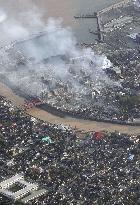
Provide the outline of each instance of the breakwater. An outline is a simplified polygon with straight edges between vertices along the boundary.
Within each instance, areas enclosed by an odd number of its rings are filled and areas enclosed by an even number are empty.
[[[102,20],[104,14],[111,11],[112,10],[118,9],[118,8],[127,6],[128,4],[132,2],[132,0],[125,0],[123,1],[122,1],[118,3],[112,5],[97,12],[96,14],[97,22],[98,38],[100,42],[104,42],[104,28]]]

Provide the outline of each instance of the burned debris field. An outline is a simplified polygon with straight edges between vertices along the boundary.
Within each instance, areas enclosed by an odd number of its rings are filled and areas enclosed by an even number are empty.
[[[78,41],[71,28],[62,23],[62,19],[52,18],[46,13],[47,19],[43,20],[43,10],[31,1],[31,6],[28,0],[14,1],[18,4],[11,7],[10,1],[3,2],[3,7],[6,3],[5,9],[0,7],[0,27],[1,31],[0,44],[0,205],[119,205],[140,205],[140,77],[140,0],[124,0],[98,11],[92,11],[92,14],[82,14],[78,16],[72,16],[74,21],[81,21],[78,25],[94,19],[93,24],[97,22],[97,29],[89,28],[90,38],[93,34],[93,42],[89,44]],[[39,4],[52,6],[51,2],[39,0]],[[67,9],[72,7],[72,1],[68,1]],[[95,1],[93,3],[95,7],[99,0]],[[108,1],[103,0],[102,4]]]
[[[116,132],[111,133],[105,132],[91,132],[85,134],[81,137],[68,127],[61,126],[44,122],[26,114],[25,112],[16,107],[9,101],[0,96],[1,125],[0,123],[0,167],[0,204],[8,205],[27,204],[33,205],[71,204],[95,204],[99,205],[121,204],[139,204],[139,178],[140,170],[139,166],[140,162],[140,135],[133,135],[123,134]]]
[[[116,5],[97,13],[99,38],[100,42],[96,43],[92,47],[89,45],[81,49],[77,43],[70,30],[62,28],[61,24],[51,21],[48,24],[44,32],[35,35],[26,40],[15,42],[9,46],[2,49],[2,56],[1,60],[4,65],[4,70],[1,74],[7,82],[27,98],[39,98],[42,102],[40,107],[57,113],[61,113],[65,116],[69,115],[74,117],[100,121],[109,121],[117,123],[132,124],[140,124],[140,71],[140,25],[140,18],[139,9],[135,4],[130,1],[126,1],[125,3]]]

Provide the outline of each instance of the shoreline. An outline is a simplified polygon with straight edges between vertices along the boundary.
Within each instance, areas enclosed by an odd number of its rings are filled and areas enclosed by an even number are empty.
[[[124,0],[118,3],[116,3],[105,8],[101,10],[96,12],[97,23],[98,37],[99,42],[102,42],[103,44],[104,40],[104,33],[103,35],[104,31],[104,26],[103,28],[101,21],[102,23],[102,15],[105,13],[110,12],[108,11],[116,9],[120,7],[125,7],[127,4],[131,2],[131,0]]]
[[[115,131],[132,135],[136,135],[140,134],[140,126],[136,126],[122,125],[115,124],[102,122],[91,121],[89,120],[79,119],[68,117],[65,118],[57,116],[48,112],[43,110],[36,107],[32,107],[24,112],[34,117],[47,122],[54,124],[63,124],[71,127],[74,129],[82,130],[87,132],[94,131],[104,131],[113,132]],[[0,83],[0,94],[12,102],[13,102],[13,104],[20,108],[23,108],[25,99],[22,97],[20,97],[13,92],[9,87],[2,83]]]

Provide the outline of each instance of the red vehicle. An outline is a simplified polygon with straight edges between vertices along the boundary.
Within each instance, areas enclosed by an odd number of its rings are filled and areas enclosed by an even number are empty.
[[[33,108],[35,106],[39,105],[43,103],[40,99],[37,98],[33,98],[29,101],[25,101],[24,107],[27,109]]]
[[[105,134],[101,132],[96,132],[92,134],[92,139],[95,140],[102,140],[105,136]]]

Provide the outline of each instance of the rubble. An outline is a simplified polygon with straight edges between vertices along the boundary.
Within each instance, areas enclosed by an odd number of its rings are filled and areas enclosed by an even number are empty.
[[[45,55],[47,48],[45,44],[44,48],[45,41],[45,33],[29,40],[16,43],[10,47],[6,48],[2,55],[6,52],[9,58],[4,65],[5,67],[10,65],[10,69],[2,79],[11,86],[16,82],[14,89],[27,98],[34,97],[39,98],[43,105],[39,106],[44,109],[56,111],[56,115],[59,112],[65,115],[70,115],[74,117],[100,121],[110,121],[114,123],[129,124],[140,124],[136,123],[140,117],[140,83],[139,85],[140,78],[139,71],[140,67],[139,63],[140,59],[140,50],[138,41],[140,29],[139,25],[140,19],[140,14],[135,7],[135,4],[131,1],[124,1],[120,3],[103,10],[104,11],[97,12],[99,31],[103,37],[104,42],[91,45],[92,49],[83,51],[75,50],[81,54],[81,56],[70,56],[71,52],[63,55],[52,55],[48,53]],[[41,53],[37,59],[33,51],[28,57],[26,45],[34,43],[41,44],[43,57]],[[11,78],[12,82],[8,83]]]
[[[15,177],[11,178],[11,176],[16,176],[16,180],[24,175],[25,180],[30,181],[31,185],[42,187],[39,191],[34,191],[28,196],[18,201],[14,201],[0,193],[0,204],[7,204],[11,205],[20,204],[40,205],[65,204],[107,204],[131,204],[138,204],[139,200],[139,179],[140,171],[139,167],[140,163],[140,155],[139,151],[140,143],[140,136],[129,135],[116,132],[110,133],[98,131],[94,131],[82,134],[82,137],[78,137],[74,130],[68,128],[62,129],[63,125],[52,124],[38,120],[28,115],[21,110],[12,105],[13,104],[2,97],[0,97],[0,163],[1,167],[0,172],[0,183],[3,187],[3,182],[8,183],[15,179]],[[49,143],[46,141],[42,141],[42,137],[47,137],[53,141],[53,143]],[[20,187],[10,188],[8,184],[8,189],[19,192],[16,190]],[[12,160],[11,164],[6,163]],[[22,178],[19,183],[23,183]]]

